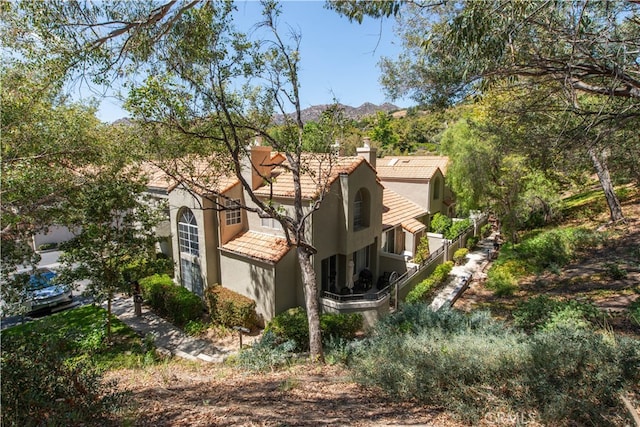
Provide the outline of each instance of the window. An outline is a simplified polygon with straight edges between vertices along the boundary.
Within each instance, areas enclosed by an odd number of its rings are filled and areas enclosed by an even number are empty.
[[[383,244],[382,248],[384,252],[389,253],[395,253],[395,229],[392,229],[383,233]]]
[[[394,228],[389,230],[383,234],[383,243],[382,250],[387,253],[400,254],[404,251],[405,247],[405,238],[404,231],[400,228]]]
[[[353,274],[355,275],[359,273],[364,269],[369,269],[370,250],[369,246],[367,246],[353,253],[354,269]]]
[[[369,201],[368,192],[364,189],[360,189],[356,194],[353,207],[353,222],[354,230],[358,230],[369,226]]]
[[[267,228],[278,230],[281,230],[282,228],[281,224],[274,218],[261,218],[261,226]]]
[[[441,181],[439,177],[436,177],[434,181],[433,190],[433,198],[434,200],[438,200],[440,197],[440,193]]]
[[[201,296],[203,293],[203,282],[197,258],[199,254],[198,226],[194,215],[192,211],[188,209],[184,209],[181,214],[178,224],[178,239],[180,254],[180,272],[181,282],[184,287]]]
[[[321,265],[321,276],[322,290],[332,292],[337,292],[337,278],[338,264],[337,255],[332,256],[322,260]]]
[[[178,236],[180,253],[183,253],[198,256],[199,252],[198,229],[195,217],[192,211],[186,208],[181,215],[178,224]]]
[[[232,225],[241,223],[241,219],[240,200],[238,199],[225,199],[226,219],[226,225]]]

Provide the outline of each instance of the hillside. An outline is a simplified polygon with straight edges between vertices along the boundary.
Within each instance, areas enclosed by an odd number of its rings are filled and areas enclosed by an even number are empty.
[[[377,105],[366,102],[358,107],[354,107],[342,104],[338,104],[342,109],[343,107],[345,117],[352,120],[359,120],[365,117],[375,115],[378,111],[393,112],[399,110],[400,108],[390,103],[385,103],[381,105]],[[306,108],[301,111],[302,120],[305,124],[310,121],[317,121],[321,115],[330,105],[328,104],[323,104],[321,105],[317,105]],[[281,123],[283,118],[282,114],[275,117],[277,123]]]

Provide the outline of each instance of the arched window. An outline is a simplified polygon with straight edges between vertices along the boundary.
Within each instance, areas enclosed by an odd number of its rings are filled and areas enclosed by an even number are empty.
[[[196,256],[198,256],[199,252],[198,229],[195,217],[192,211],[188,209],[184,209],[180,217],[178,224],[178,236],[180,252]]]
[[[195,216],[192,211],[188,209],[184,209],[179,217],[178,226],[178,239],[180,255],[180,272],[181,282],[184,287],[201,296],[203,295],[203,284],[198,256],[199,256],[199,249],[198,228]]]
[[[356,193],[353,208],[353,222],[354,230],[358,230],[369,226],[369,203],[370,205],[369,195],[366,189],[362,188]]]
[[[434,181],[433,190],[433,198],[434,200],[438,200],[440,197],[440,193],[441,181],[439,177],[436,177]]]

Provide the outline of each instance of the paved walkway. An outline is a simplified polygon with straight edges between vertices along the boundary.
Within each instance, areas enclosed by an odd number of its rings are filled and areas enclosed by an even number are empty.
[[[489,253],[493,250],[494,234],[479,241],[475,250],[469,252],[466,258],[466,264],[453,267],[448,279],[448,281],[444,288],[436,295],[430,306],[435,311],[445,307],[451,307],[456,300],[467,288],[471,280],[480,278],[484,275],[484,271],[489,261]]]
[[[135,331],[144,336],[152,333],[156,347],[160,350],[185,359],[217,363],[224,361],[234,350],[214,346],[210,341],[199,339],[189,336],[169,322],[154,314],[143,305],[142,310],[142,316],[138,317],[135,315],[133,297],[119,296],[112,301],[112,313]],[[106,302],[102,305],[106,307]]]

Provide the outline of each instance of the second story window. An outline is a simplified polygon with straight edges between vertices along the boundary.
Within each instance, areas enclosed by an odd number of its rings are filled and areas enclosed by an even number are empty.
[[[364,189],[360,189],[356,194],[353,206],[353,222],[354,230],[358,230],[369,226],[369,199],[367,191]]]
[[[241,218],[240,199],[226,199],[225,202],[226,225],[232,225],[241,223]]]
[[[441,181],[439,177],[436,177],[434,181],[433,192],[433,198],[434,200],[438,200],[440,197],[440,193]]]

